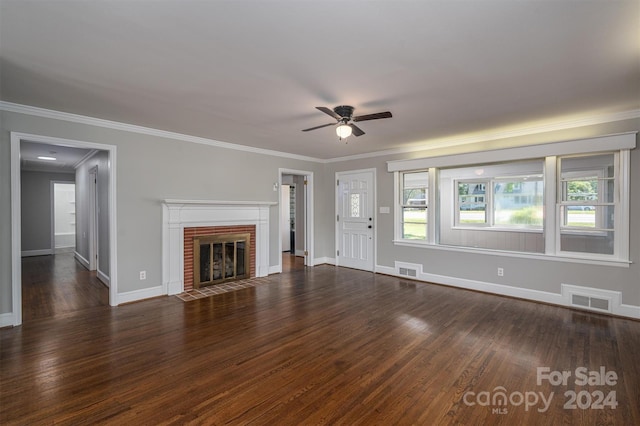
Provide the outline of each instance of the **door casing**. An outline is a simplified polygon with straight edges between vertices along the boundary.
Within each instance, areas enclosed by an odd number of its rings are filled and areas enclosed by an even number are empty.
[[[22,140],[52,145],[58,145],[107,151],[109,156],[108,193],[109,233],[107,237],[110,241],[110,270],[109,305],[118,306],[117,263],[117,258],[116,181],[116,146],[104,144],[66,139],[54,137],[16,132],[11,132],[11,210],[12,214],[11,221],[11,261],[12,269],[11,278],[12,304],[11,321],[12,325],[17,326],[22,324],[22,306],[21,283],[22,279],[21,256],[21,203],[20,148]]]

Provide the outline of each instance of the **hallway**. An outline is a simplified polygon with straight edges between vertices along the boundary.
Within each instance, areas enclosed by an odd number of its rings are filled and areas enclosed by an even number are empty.
[[[304,270],[305,268],[304,261],[304,257],[299,256],[295,256],[295,255],[288,252],[282,252],[282,271],[283,273],[287,272],[291,272],[297,270]]]
[[[91,272],[86,269],[75,260],[73,253],[62,253],[54,255],[29,257],[22,258],[22,298],[23,322],[54,317],[99,306],[109,306],[109,289],[97,279],[95,271]]]

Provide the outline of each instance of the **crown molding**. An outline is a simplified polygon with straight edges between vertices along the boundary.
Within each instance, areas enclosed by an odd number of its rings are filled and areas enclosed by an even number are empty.
[[[173,132],[75,114],[13,103],[0,100],[0,110],[89,125],[118,130],[172,139],[222,148],[324,164],[379,157],[430,150],[441,148],[509,138],[526,136],[618,121],[640,118],[640,109],[614,113],[607,113],[569,120],[563,120],[541,125],[530,126],[501,131],[477,133],[470,135],[455,136],[423,141],[419,145],[327,159],[323,159],[225,142]]]
[[[467,136],[455,136],[429,140],[414,146],[387,150],[341,157],[324,160],[325,163],[330,163],[409,153],[432,150],[434,149],[516,137],[521,137],[555,131],[559,131],[611,122],[640,118],[640,109],[636,109],[628,111],[596,115],[577,119],[559,121],[543,125],[523,127],[516,129],[502,131],[478,133]]]
[[[18,113],[76,123],[154,136],[228,149],[286,158],[294,159],[313,162],[323,162],[323,160],[317,158],[277,151],[236,144],[200,137],[124,123],[107,120],[75,114],[13,103],[4,101],[0,101],[0,110]]]

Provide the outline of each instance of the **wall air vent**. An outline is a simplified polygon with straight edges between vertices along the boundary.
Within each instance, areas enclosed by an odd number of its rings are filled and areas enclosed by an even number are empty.
[[[607,299],[572,293],[571,296],[571,305],[577,307],[591,309],[600,311],[611,312],[610,301]]]
[[[401,275],[416,278],[417,276],[417,271],[414,269],[412,269],[401,267],[399,269],[399,275]]]

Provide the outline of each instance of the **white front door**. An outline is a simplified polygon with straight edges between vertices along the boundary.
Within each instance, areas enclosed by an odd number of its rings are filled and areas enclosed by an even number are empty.
[[[370,271],[374,270],[374,193],[374,171],[359,171],[357,172],[346,172],[337,174],[337,245],[337,265]]]

